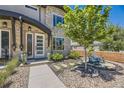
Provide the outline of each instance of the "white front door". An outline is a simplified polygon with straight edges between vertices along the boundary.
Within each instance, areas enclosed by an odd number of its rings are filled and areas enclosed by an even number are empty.
[[[35,34],[35,58],[40,58],[44,57],[44,35],[42,34]]]
[[[31,33],[27,33],[26,36],[26,46],[27,58],[32,58],[33,56],[33,34]]]
[[[0,58],[4,58],[9,57],[10,53],[10,35],[9,30],[0,30]]]

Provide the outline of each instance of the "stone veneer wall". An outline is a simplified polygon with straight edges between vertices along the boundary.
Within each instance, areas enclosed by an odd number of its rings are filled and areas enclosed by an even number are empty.
[[[66,37],[64,35],[63,31],[59,29],[58,29],[55,27],[53,27],[53,14],[59,15],[60,16],[64,16],[65,12],[62,10],[58,8],[52,6],[48,6],[46,9],[46,24],[52,31],[52,36],[55,37],[64,37],[64,50],[59,50],[57,51],[53,50],[53,52],[61,52],[65,54],[66,56],[68,54],[71,48],[71,44],[70,40]]]
[[[5,30],[9,30],[10,32],[10,48],[11,52],[10,55],[17,55],[19,53],[20,47],[19,48],[20,44],[20,24],[18,20],[15,21],[15,25],[16,37],[16,51],[13,51],[12,48],[12,42],[13,44],[12,35],[12,26],[11,28],[12,24],[11,26],[11,20],[7,20],[1,19],[0,22],[0,29]],[[45,45],[44,49],[46,50],[44,50],[45,54],[45,58],[47,56],[48,46],[48,35],[42,31],[38,28],[29,24],[25,23],[23,23],[23,40],[24,50],[26,50],[26,32],[28,32],[28,28],[30,25],[32,30],[31,33],[33,33],[33,43],[35,40],[35,33],[44,34],[45,36]],[[7,28],[2,28],[2,22],[7,22]],[[35,52],[35,44],[33,44],[33,55]]]
[[[23,38],[23,40],[25,47],[24,47],[26,51],[26,33],[32,33],[33,35],[33,43],[35,42],[35,33],[42,34],[44,35],[45,39],[43,40],[45,40],[44,44],[45,42],[44,48],[45,58],[47,56],[48,46],[48,35],[41,30],[36,27],[29,24],[24,23],[23,26],[23,31],[24,29],[23,33],[24,31],[23,35],[24,33]],[[33,44],[33,50],[33,54],[36,54],[35,53],[36,49],[35,48],[35,44]],[[28,27],[31,26],[31,32],[28,31]],[[33,56],[34,56],[34,55],[33,55]]]
[[[12,35],[11,22],[10,20],[6,20],[0,19],[0,30],[4,30],[2,31],[7,30],[8,30],[10,35],[9,39],[10,38],[11,39],[9,43],[10,43],[10,54],[9,54],[11,57],[12,53],[12,46],[11,48],[12,42],[11,35]],[[3,28],[2,25],[2,24],[4,21],[7,22],[7,28]]]
[[[52,33],[53,36],[58,37],[64,37],[64,52],[63,50],[61,51],[52,51],[55,52],[61,52],[65,54],[65,55],[69,53],[67,52],[69,52],[71,48],[71,44],[70,40],[66,37],[64,35],[63,31],[62,31],[59,29],[58,29],[52,25],[53,23],[53,14],[58,14],[56,15],[64,16],[64,11],[58,8],[51,6],[47,6],[47,8],[41,8],[41,10],[43,14],[41,14],[41,20],[43,24],[44,24],[51,29]],[[25,34],[28,30],[28,26],[31,26],[32,28],[32,33],[41,33],[45,34],[45,55],[47,55],[48,49],[48,38],[47,34],[46,34],[42,31],[36,27],[33,26],[29,24],[24,23],[23,26],[23,31],[24,29],[23,34],[24,38],[23,36],[24,47],[25,49],[25,43],[26,39],[25,36],[26,36]],[[16,52],[17,54],[19,50],[20,40],[20,24],[18,20],[16,20],[15,25],[16,29],[15,27],[16,31],[16,42],[17,48],[16,47]],[[7,21],[8,25],[8,28],[6,29],[10,29],[11,32],[11,20],[3,20],[3,21]],[[0,25],[2,25],[2,20],[0,21]],[[33,54],[35,50],[36,49],[33,49]],[[11,50],[11,54],[13,53]],[[34,39],[34,36],[33,37]]]

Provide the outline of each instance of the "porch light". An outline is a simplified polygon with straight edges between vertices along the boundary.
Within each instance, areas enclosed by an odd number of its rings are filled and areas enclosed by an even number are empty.
[[[5,29],[7,26],[7,22],[3,22],[2,25]]]
[[[20,16],[19,15],[19,20],[22,21],[22,17]]]
[[[29,26],[28,29],[28,31],[31,31],[31,26]]]

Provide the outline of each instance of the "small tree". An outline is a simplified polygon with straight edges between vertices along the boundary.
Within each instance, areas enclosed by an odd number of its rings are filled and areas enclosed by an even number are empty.
[[[72,40],[78,43],[82,46],[84,47],[85,51],[85,71],[87,68],[87,50],[88,48],[93,46],[93,42],[96,41],[100,41],[106,37],[108,32],[106,30],[106,25],[111,7],[109,6],[103,6],[105,7],[98,5],[100,6],[96,6],[92,5],[93,6],[86,6],[82,9],[78,9],[80,8],[77,6],[75,6],[74,10],[72,9],[68,6],[64,6],[64,8],[66,12],[66,14],[64,16],[64,24],[59,25],[61,26],[61,27],[64,31],[65,36],[69,37]]]

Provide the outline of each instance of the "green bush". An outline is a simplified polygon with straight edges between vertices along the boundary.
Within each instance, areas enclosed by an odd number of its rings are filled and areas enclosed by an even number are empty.
[[[12,60],[7,63],[6,67],[2,70],[0,70],[0,87],[3,87],[6,80],[14,71],[14,70],[18,64],[18,58],[13,58]]]
[[[3,70],[1,71],[0,72],[0,87],[3,87],[5,82],[9,75],[8,74],[6,71],[7,70]]]
[[[76,59],[80,57],[80,53],[75,51],[71,51],[69,54],[69,58],[74,59]]]
[[[60,61],[64,58],[63,54],[57,53],[50,55],[50,58],[55,61]]]
[[[9,62],[8,63],[5,69],[6,69],[6,70],[8,74],[12,74],[14,71],[14,70],[18,64],[18,59],[16,58],[14,58]]]
[[[27,55],[25,51],[23,51],[23,60],[22,58],[23,64],[27,64]]]
[[[52,54],[51,54],[49,55],[48,56],[48,60],[52,60]]]

